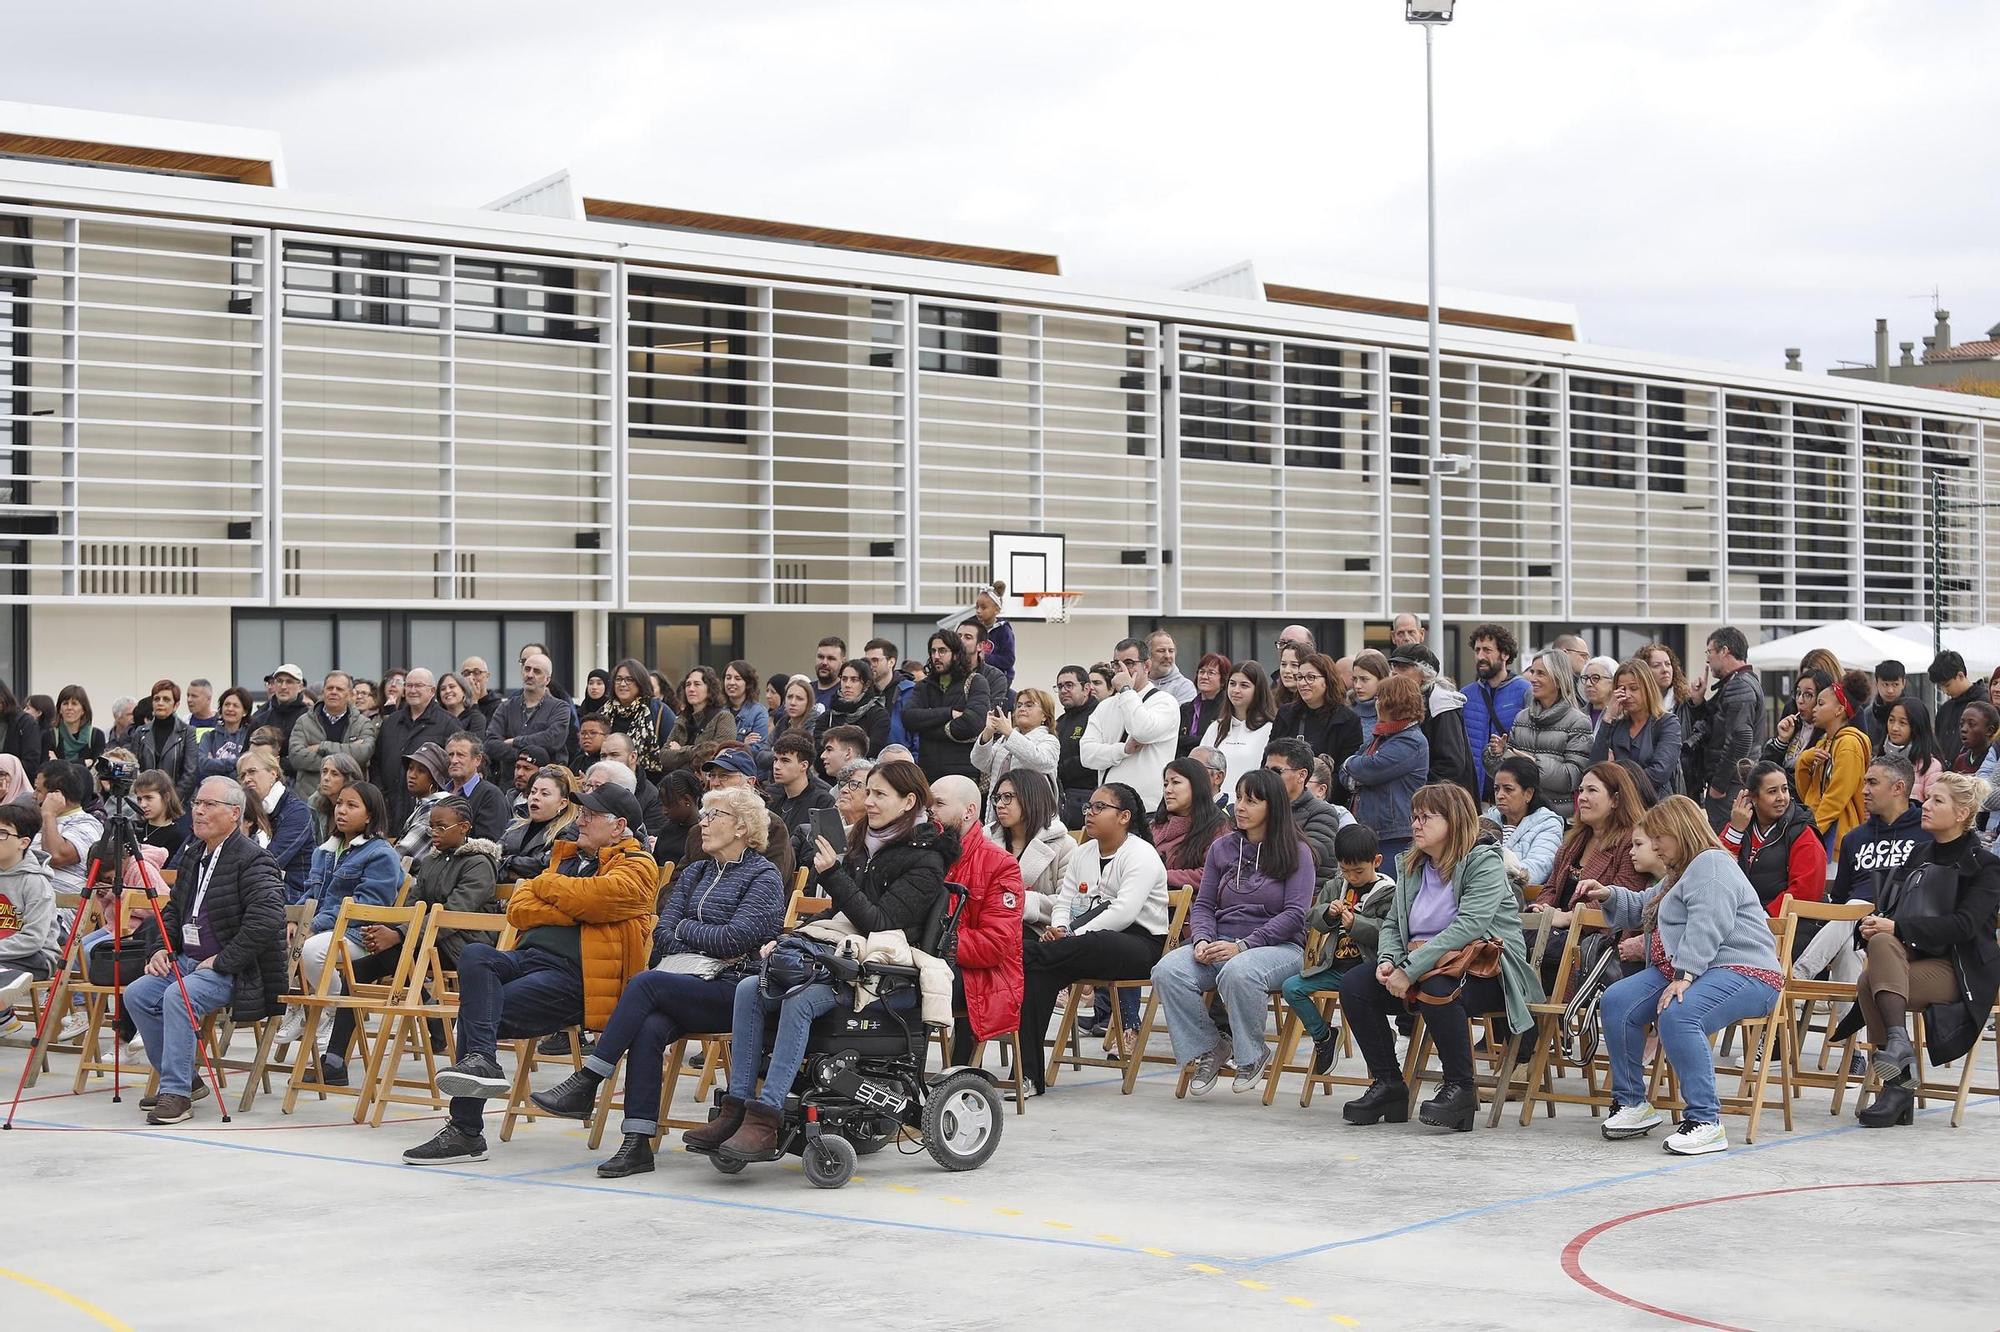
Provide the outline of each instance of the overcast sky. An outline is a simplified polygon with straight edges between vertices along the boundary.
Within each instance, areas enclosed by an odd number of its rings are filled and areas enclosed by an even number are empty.
[[[1423,279],[1422,40],[1393,0],[981,4],[910,0],[588,3],[341,0],[337,5],[48,1],[9,7],[6,98],[252,126],[283,133],[292,185],[305,190],[473,206],[565,165],[592,195],[1058,252],[1067,274],[1165,286],[1253,257],[1265,279],[1311,284],[1353,273]],[[2000,5],[1986,0],[1465,0],[1438,44],[1442,272],[1444,284],[1574,302],[1591,342],[1778,366],[1784,346],[1803,345],[1810,368],[1869,357],[1875,316],[1912,342],[1930,330],[1930,289],[1940,288],[1961,340],[2000,322],[2000,271],[1992,251],[2000,193]]]

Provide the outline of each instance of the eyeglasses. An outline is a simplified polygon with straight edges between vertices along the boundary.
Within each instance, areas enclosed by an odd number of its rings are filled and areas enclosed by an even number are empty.
[[[851,791],[860,790],[865,787],[865,781],[859,780],[843,780],[837,784],[837,789],[843,791]]]
[[[1123,809],[1122,805],[1108,802],[1090,801],[1085,804],[1084,808],[1090,813],[1104,813],[1117,812]]]
[[[705,809],[698,816],[697,822],[705,824],[725,817],[727,812],[719,809]]]
[[[1584,683],[1591,684],[1600,684],[1609,682],[1612,677],[1601,674],[1587,673],[1580,677]]]
[[[192,803],[193,808],[235,808],[234,802],[197,798]]]
[[[1004,804],[1011,805],[1016,803],[1017,798],[1016,794],[1010,791],[997,793],[991,796],[991,803],[996,806]]]
[[[1412,812],[1411,819],[1412,825],[1422,824],[1443,817],[1431,812]]]

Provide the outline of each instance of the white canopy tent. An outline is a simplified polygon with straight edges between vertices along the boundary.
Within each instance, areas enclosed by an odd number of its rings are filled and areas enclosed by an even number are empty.
[[[1974,678],[1984,678],[2000,667],[2000,626],[1984,625],[1968,627],[1946,627],[1942,632],[1943,648],[1959,652],[1965,660],[1968,674]],[[1922,642],[1927,651],[1933,639],[1933,629],[1929,623],[1911,622],[1893,626],[1890,632],[1898,637]]]
[[[1859,621],[1843,620],[1750,646],[1749,662],[1761,671],[1794,672],[1805,654],[1821,649],[1830,650],[1844,668],[1873,672],[1882,660],[1898,660],[1911,674],[1922,674],[1932,661],[1932,652],[1926,643],[1873,628]]]

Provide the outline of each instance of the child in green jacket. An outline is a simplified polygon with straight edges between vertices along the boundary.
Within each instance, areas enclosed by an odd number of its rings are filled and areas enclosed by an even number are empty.
[[[1382,873],[1377,833],[1367,824],[1353,823],[1341,828],[1334,843],[1340,874],[1323,885],[1307,917],[1308,928],[1325,934],[1317,964],[1284,982],[1280,992],[1314,1041],[1313,1072],[1316,1076],[1330,1070],[1338,1056],[1339,1031],[1325,1020],[1313,996],[1338,989],[1344,972],[1357,962],[1371,962],[1375,955],[1380,925],[1393,901],[1396,880]]]

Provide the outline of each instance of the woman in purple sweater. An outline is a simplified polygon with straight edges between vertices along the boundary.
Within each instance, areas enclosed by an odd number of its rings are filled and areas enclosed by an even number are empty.
[[[1235,787],[1234,830],[1215,839],[1190,913],[1191,943],[1168,952],[1152,970],[1152,979],[1164,1005],[1175,1059],[1187,1067],[1187,1091],[1199,1096],[1212,1088],[1225,1061],[1235,1067],[1234,1091],[1251,1091],[1265,1074],[1272,1053],[1265,1040],[1268,997],[1302,969],[1307,913],[1314,894],[1314,863],[1295,821],[1282,778],[1269,770],[1248,771]],[[1230,1016],[1231,1049],[1226,1052],[1204,999],[1210,989],[1219,993]]]

